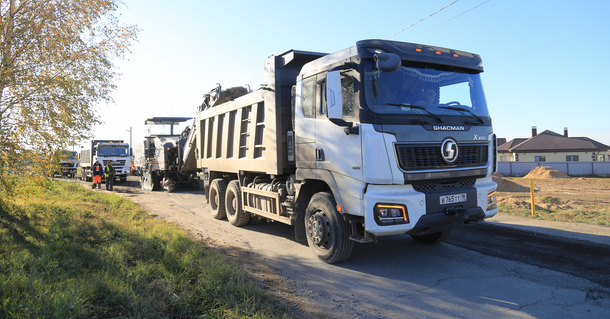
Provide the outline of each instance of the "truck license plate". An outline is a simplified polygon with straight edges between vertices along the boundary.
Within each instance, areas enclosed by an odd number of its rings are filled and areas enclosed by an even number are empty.
[[[460,193],[462,194],[457,194],[440,196],[440,203],[441,205],[445,204],[449,204],[462,202],[466,202],[467,200],[467,194],[465,193]]]

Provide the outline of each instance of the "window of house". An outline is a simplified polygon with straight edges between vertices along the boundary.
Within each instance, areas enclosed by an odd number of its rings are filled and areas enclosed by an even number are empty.
[[[579,161],[579,156],[577,155],[567,155],[566,157],[566,161]]]
[[[500,161],[507,161],[507,157],[505,156],[501,156],[500,159]]]
[[[546,157],[544,156],[535,156],[535,161],[538,162],[546,162]]]
[[[598,161],[605,161],[606,159],[605,160],[605,155],[603,154],[599,154],[598,157]]]

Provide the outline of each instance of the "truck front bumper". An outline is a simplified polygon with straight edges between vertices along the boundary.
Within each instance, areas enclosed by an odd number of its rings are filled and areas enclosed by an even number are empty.
[[[445,193],[450,194],[467,192],[469,199],[466,203],[439,205],[438,200],[444,193],[427,194],[415,191],[411,185],[369,185],[364,195],[363,208],[365,223],[365,230],[377,236],[383,236],[410,233],[418,235],[437,232],[447,229],[459,227],[470,221],[479,221],[493,216],[498,212],[498,208],[488,206],[488,196],[494,192],[497,187],[496,183],[484,179],[472,188],[466,191],[459,190]],[[377,204],[404,205],[408,218],[408,222],[394,225],[379,225],[375,218],[375,208]]]

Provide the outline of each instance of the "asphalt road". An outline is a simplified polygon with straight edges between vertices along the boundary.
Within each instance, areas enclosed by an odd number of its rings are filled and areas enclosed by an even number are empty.
[[[117,183],[116,192],[141,205],[151,213],[178,225],[244,262],[253,273],[260,273],[261,287],[268,290],[291,307],[293,315],[300,318],[610,318],[610,247],[589,242],[551,236],[504,227],[486,222],[468,225],[455,231],[447,243],[433,246],[418,244],[406,235],[383,237],[375,244],[357,244],[348,261],[333,265],[325,264],[314,257],[307,245],[294,242],[292,226],[276,223],[234,227],[227,222],[213,219],[204,198],[204,191],[180,190],[174,193],[140,191],[136,180],[132,176],[126,184]]]
[[[454,232],[447,243],[486,255],[511,260],[584,278],[597,283],[606,288],[610,288],[610,246],[597,244],[586,241],[553,236],[510,228],[488,223],[479,223],[464,227]]]

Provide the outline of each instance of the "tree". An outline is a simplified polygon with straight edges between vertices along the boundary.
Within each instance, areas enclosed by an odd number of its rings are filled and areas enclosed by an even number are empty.
[[[112,61],[123,58],[129,46],[136,39],[139,29],[135,26],[124,26],[119,21],[117,11],[122,2],[118,0],[0,0],[0,190],[10,189],[10,181],[16,174],[31,173],[37,175],[48,174],[57,150],[77,143],[91,136],[91,127],[100,122],[95,108],[103,102],[113,102],[110,93],[116,86],[114,82],[119,75]]]

